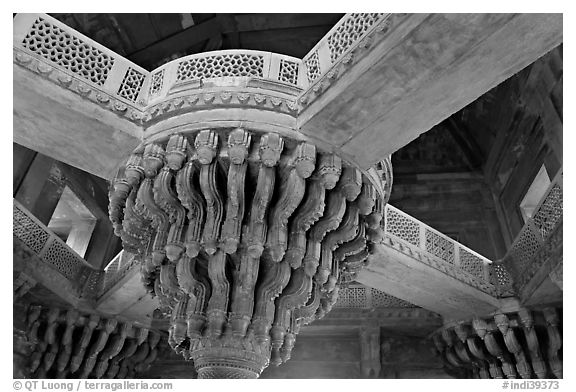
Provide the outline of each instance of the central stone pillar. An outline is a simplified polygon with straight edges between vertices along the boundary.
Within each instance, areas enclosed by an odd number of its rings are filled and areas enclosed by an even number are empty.
[[[325,315],[337,301],[339,286],[354,279],[356,273],[366,262],[372,242],[381,239],[380,223],[384,205],[384,187],[377,171],[363,173],[333,153],[318,151],[313,144],[275,133],[262,133],[235,128],[179,132],[144,143],[131,155],[115,181],[110,200],[110,216],[117,234],[122,238],[125,250],[135,254],[142,264],[142,279],[147,288],[171,315],[169,343],[176,352],[194,361],[199,378],[256,378],[269,363],[277,365],[289,359],[300,326]]]
[[[133,254],[141,265],[142,279],[147,290],[159,299],[163,311],[170,314],[169,344],[175,351],[194,363],[199,378],[257,378],[269,364],[278,365],[288,360],[301,326],[323,317],[337,301],[339,286],[351,281],[366,263],[374,243],[382,239],[381,221],[391,185],[391,168],[389,159],[369,170],[362,170],[335,153],[303,137],[285,113],[274,112],[265,106],[243,110],[232,106],[216,106],[201,110],[169,105],[149,123],[145,141],[133,151],[119,171],[111,189],[109,212],[116,234],[122,238],[124,249]],[[256,104],[265,98],[255,94]]]

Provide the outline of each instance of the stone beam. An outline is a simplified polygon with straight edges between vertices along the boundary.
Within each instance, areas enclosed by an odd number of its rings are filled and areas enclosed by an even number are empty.
[[[537,59],[562,42],[562,14],[392,14],[388,20],[388,26],[363,44],[371,47],[353,51],[352,57],[342,56],[348,65],[336,64],[303,94],[305,108],[299,113],[298,122],[300,130],[307,136],[327,143],[363,167],[369,167],[385,156],[394,152]]]
[[[500,307],[500,301],[496,298],[406,254],[393,246],[382,244],[377,246],[377,252],[369,257],[370,264],[359,272],[356,281],[367,286],[383,291],[389,294],[442,315],[447,320],[459,319],[480,314],[491,314]]]
[[[157,298],[153,298],[147,291],[141,280],[140,269],[133,266],[125,271],[123,276],[111,287],[105,289],[104,293],[98,300],[95,309],[97,311],[111,316],[120,315],[129,320],[137,322],[147,326],[151,325],[154,310],[160,306]]]
[[[106,179],[113,178],[120,163],[139,144],[142,133],[141,127],[125,119],[96,103],[82,98],[77,94],[18,65],[14,65],[13,70],[14,95],[13,110],[13,132],[14,142],[90,173]]]
[[[323,318],[315,321],[312,323],[302,327],[301,334],[309,337],[335,335],[343,336],[348,335],[357,335],[364,328],[368,326],[377,326],[387,331],[396,329],[410,336],[426,336],[438,328],[443,324],[443,320],[441,316],[422,308],[381,307],[374,309],[342,308],[335,308]]]

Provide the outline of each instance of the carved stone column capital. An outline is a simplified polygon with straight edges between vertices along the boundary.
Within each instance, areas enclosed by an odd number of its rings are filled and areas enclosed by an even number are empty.
[[[292,133],[258,132],[243,128],[212,128],[168,133],[140,146],[131,156],[129,170],[115,180],[120,189],[111,195],[111,218],[126,248],[137,254],[136,261],[142,263],[143,282],[171,314],[168,342],[173,350],[187,359],[193,359],[199,378],[224,377],[255,378],[268,364],[278,365],[288,360],[300,327],[324,316],[336,303],[341,282],[350,280],[364,264],[374,241],[379,241],[377,227],[369,227],[369,221],[378,225],[384,205],[383,184],[377,182],[377,176],[369,175],[343,161],[338,155],[317,149],[314,144],[290,137]],[[379,347],[379,336],[376,329],[362,339],[366,348],[365,375],[372,377],[379,374],[379,354],[369,347]],[[125,344],[120,337],[108,346],[100,331],[101,344],[87,354],[90,359],[102,351],[111,363]],[[96,373],[103,374],[108,361],[103,359],[98,362]],[[85,372],[87,376],[94,366],[89,362]],[[120,367],[116,373],[131,372]],[[143,150],[142,160],[137,156]]]

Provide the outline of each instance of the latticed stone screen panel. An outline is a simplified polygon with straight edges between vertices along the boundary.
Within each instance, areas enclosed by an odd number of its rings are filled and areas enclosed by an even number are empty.
[[[530,262],[532,258],[536,253],[541,245],[541,242],[539,238],[539,233],[532,231],[529,226],[526,226],[522,231],[518,240],[513,246],[510,254],[514,260],[514,264],[519,271],[523,272],[526,267]]]
[[[23,212],[14,205],[13,210],[13,235],[17,237],[32,250],[38,255],[45,245],[49,237],[49,235],[37,224]]]
[[[460,264],[460,268],[464,271],[480,279],[484,279],[484,263],[482,259],[461,247],[459,249]]]
[[[331,63],[333,63],[348,49],[372,26],[375,24],[381,15],[377,13],[359,13],[350,15],[346,19],[328,38],[328,45],[330,52]]]
[[[145,79],[145,75],[138,71],[130,67],[127,71],[120,87],[118,91],[118,95],[131,101],[135,102],[141,89]]]
[[[541,205],[539,209],[533,218],[534,222],[539,229],[543,237],[546,237],[553,229],[562,217],[563,211],[563,195],[562,188],[558,185],[554,185]]]
[[[306,71],[308,79],[310,83],[314,82],[320,75],[320,66],[318,53],[316,50],[309,58],[305,60]]]
[[[405,216],[389,208],[388,207],[386,214],[386,232],[387,232],[416,246],[419,246],[420,241],[419,224]]]
[[[434,255],[451,264],[454,264],[454,254],[455,250],[454,243],[448,239],[441,236],[434,232],[430,230],[426,229],[425,232],[426,247],[426,251]]]
[[[292,84],[296,85],[298,80],[298,63],[286,60],[287,59],[280,59],[280,66],[278,80],[283,82]]]
[[[349,308],[368,308],[367,303],[366,292],[365,288],[361,287],[350,287],[345,289],[341,289],[339,292],[338,299],[336,307]]]
[[[29,32],[23,41],[23,46],[29,50],[89,81],[100,86],[104,85],[105,82],[114,62],[113,58],[92,46],[71,35],[57,26],[55,26],[40,17],[34,24]]]
[[[371,293],[372,302],[371,306],[376,308],[380,307],[385,308],[413,308],[417,306],[415,305],[381,291],[370,287]]]
[[[395,297],[379,290],[373,288],[359,287],[348,287],[339,291],[338,301],[335,306],[339,308],[359,308],[363,309],[376,308],[413,308],[417,306],[401,299]]]
[[[150,95],[157,95],[161,90],[163,85],[164,73],[164,69],[162,69],[162,70],[153,74],[152,74],[151,78],[150,91]]]
[[[490,283],[496,286],[505,287],[510,287],[512,284],[512,280],[510,275],[503,265],[496,264],[492,264],[490,270]]]
[[[100,271],[90,271],[90,272],[86,280],[86,283],[84,287],[84,295],[89,295],[96,296],[101,293],[102,293],[104,280],[104,274]]]
[[[140,266],[139,265],[136,258],[132,255],[124,251],[120,256],[117,256],[115,260],[108,266],[107,266],[104,274],[103,283],[104,291],[108,290],[118,282],[134,267]]]
[[[44,253],[43,257],[44,261],[56,267],[59,272],[68,279],[73,280],[77,278],[81,272],[83,264],[79,261],[79,256],[64,245],[57,241],[54,241]]]
[[[182,61],[178,66],[177,73],[177,81],[184,81],[196,79],[202,79],[222,77],[238,77],[243,76],[264,77],[264,60],[263,56],[243,53],[245,54],[227,54],[197,58]]]

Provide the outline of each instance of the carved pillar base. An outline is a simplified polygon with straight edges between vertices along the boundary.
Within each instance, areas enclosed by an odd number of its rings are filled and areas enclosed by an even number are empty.
[[[235,378],[249,379],[258,378],[263,370],[269,364],[269,353],[259,353],[249,350],[227,347],[197,348],[192,354],[192,356],[199,379],[237,379]]]

